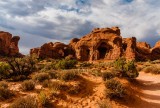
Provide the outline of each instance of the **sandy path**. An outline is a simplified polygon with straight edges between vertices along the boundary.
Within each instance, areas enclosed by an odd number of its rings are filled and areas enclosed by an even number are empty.
[[[160,75],[153,75],[149,73],[140,72],[139,77],[137,79],[139,82],[139,87],[142,91],[140,95],[141,100],[142,98],[141,106],[143,106],[144,104],[145,108],[160,108]]]

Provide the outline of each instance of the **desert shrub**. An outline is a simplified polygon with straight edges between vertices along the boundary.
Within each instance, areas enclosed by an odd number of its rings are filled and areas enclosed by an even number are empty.
[[[0,82],[0,88],[8,88],[8,84],[5,82]]]
[[[18,99],[15,101],[14,102],[10,107],[11,108],[38,108],[38,102],[36,98],[37,97],[30,96],[26,96],[28,97],[22,97]]]
[[[105,84],[106,88],[107,88],[106,93],[106,95],[110,98],[121,98],[125,96],[126,92],[125,91],[125,87],[123,87],[123,86],[120,81],[119,81],[115,79],[109,79],[111,80],[107,80]]]
[[[112,107],[110,103],[111,102],[105,102],[107,101],[98,103],[98,107],[99,106],[98,108],[113,108]]]
[[[90,75],[91,74],[94,76],[101,76],[102,75],[101,70],[97,69],[94,69],[90,71]]]
[[[49,87],[52,82],[49,80],[45,80],[42,82],[42,86],[45,87]]]
[[[63,83],[59,81],[54,81],[50,83],[49,87],[51,91],[55,91],[56,92],[60,90],[63,90],[64,91],[68,89],[67,85],[66,85]]]
[[[10,68],[10,67],[7,63],[3,62],[0,62],[0,79],[5,78],[7,78],[9,74]]]
[[[3,87],[1,84],[0,91],[0,100],[5,100],[10,98],[14,96],[14,93],[10,90],[8,89],[7,85],[3,85]]]
[[[24,75],[20,75],[16,76],[12,76],[11,79],[11,80],[15,82],[18,81],[22,81],[27,79],[28,77]]]
[[[50,78],[53,79],[57,79],[59,75],[58,72],[54,71],[49,71],[45,73],[48,73]]]
[[[147,73],[160,74],[160,68],[156,65],[151,65],[153,66],[149,66],[143,69],[143,71]]]
[[[134,78],[138,77],[139,74],[136,67],[134,63],[134,61],[129,61],[125,64],[124,68],[125,66],[125,69],[126,77],[130,78]]]
[[[33,79],[38,82],[43,82],[45,80],[51,79],[49,78],[49,74],[47,73],[38,73],[34,75]]]
[[[12,58],[7,60],[9,61],[7,61],[10,67],[11,71],[9,74],[10,77],[18,76],[23,75],[27,76],[31,74],[36,68],[37,58],[34,56],[26,56],[22,58]]]
[[[44,92],[42,91],[41,91],[38,96],[39,101],[42,107],[47,107],[49,104],[50,106],[50,102],[48,98]]]
[[[57,60],[53,60],[53,61],[45,63],[46,64],[39,64],[38,67],[39,65],[39,70],[41,70],[43,72],[50,71],[48,70],[56,69],[55,66],[58,62]]]
[[[66,71],[62,72],[61,76],[61,80],[67,81],[72,80],[73,80],[78,77],[78,75],[77,71],[71,70]]]
[[[120,72],[120,76],[130,78],[134,78],[138,77],[139,74],[136,68],[134,61],[128,61],[124,58],[120,58],[118,59],[114,62],[114,66],[117,70],[118,71]]]
[[[112,62],[101,62],[97,64],[97,67],[100,68],[113,67],[114,63]]]
[[[111,72],[107,71],[102,73],[102,78],[104,81],[109,80],[115,77],[116,77],[116,73],[115,72]]]
[[[55,68],[58,69],[69,69],[74,68],[77,63],[77,60],[71,59],[73,60],[68,60],[64,59],[59,61],[57,61],[59,62],[55,64]]]
[[[80,93],[83,88],[82,89],[83,85],[82,83],[78,83],[74,85],[73,85],[70,87],[69,88],[67,91],[70,95],[76,95]]]
[[[114,63],[114,67],[119,70],[124,70],[124,66],[126,63],[126,59],[124,58],[118,58]]]
[[[81,62],[80,64],[79,62],[79,67],[83,68],[88,67],[90,67],[94,64],[87,62]]]
[[[22,90],[27,91],[34,90],[35,88],[35,82],[31,80],[27,80],[25,81],[21,84],[21,86]]]

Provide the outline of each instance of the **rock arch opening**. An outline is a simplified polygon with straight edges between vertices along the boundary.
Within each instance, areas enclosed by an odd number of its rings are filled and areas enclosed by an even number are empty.
[[[99,55],[99,59],[104,59],[109,52],[112,48],[113,47],[109,45],[105,42],[102,42],[97,49],[98,49]]]

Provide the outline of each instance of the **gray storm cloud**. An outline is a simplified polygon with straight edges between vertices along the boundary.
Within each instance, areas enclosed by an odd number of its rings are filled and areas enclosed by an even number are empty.
[[[123,37],[128,37],[135,36],[140,41],[146,41],[153,45],[156,41],[160,39],[160,14],[159,16],[160,10],[160,1],[154,0],[49,0],[45,1],[35,0],[0,0],[0,30],[10,32],[15,35],[21,35],[20,46],[20,51],[25,54],[29,53],[29,49],[34,47],[38,47],[44,43],[52,41],[57,41],[68,42],[72,38],[76,37],[80,37],[86,34],[91,31],[95,27],[105,27],[118,26],[121,28],[121,32]]]

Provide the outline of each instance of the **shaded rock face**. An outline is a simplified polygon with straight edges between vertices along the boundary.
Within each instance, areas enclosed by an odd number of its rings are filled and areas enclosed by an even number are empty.
[[[151,60],[154,60],[158,58],[159,60],[160,58],[160,41],[158,41],[158,43],[157,41],[155,45],[152,49],[151,47]]]
[[[160,58],[160,41],[156,43],[155,47],[151,48],[150,45],[145,42],[137,42],[135,37],[127,38],[123,38],[119,35],[121,35],[120,30],[118,27],[114,27],[110,28],[99,28],[93,29],[93,31],[79,39],[77,38],[73,38],[68,45],[59,42],[53,43],[47,43],[43,45],[39,48],[34,48],[30,50],[30,54],[37,54],[39,57],[44,58],[48,57],[57,59],[58,58],[64,58],[69,55],[71,55],[81,61],[85,61],[102,60],[114,60],[120,57],[124,57],[129,60],[133,60],[133,59],[142,61],[143,60],[151,60]]]
[[[20,39],[20,37],[18,36],[13,36],[12,38],[12,34],[11,34],[7,32],[0,31],[0,55],[7,56],[16,56],[21,55],[19,53],[18,42]]]
[[[151,57],[151,51],[150,50],[151,48],[149,44],[145,42],[137,42],[136,45],[136,59],[140,61],[149,60]]]
[[[123,56],[127,59],[135,59],[136,57],[136,52],[135,54],[136,50],[136,38],[134,37],[130,38],[124,38],[122,41],[122,42]]]

